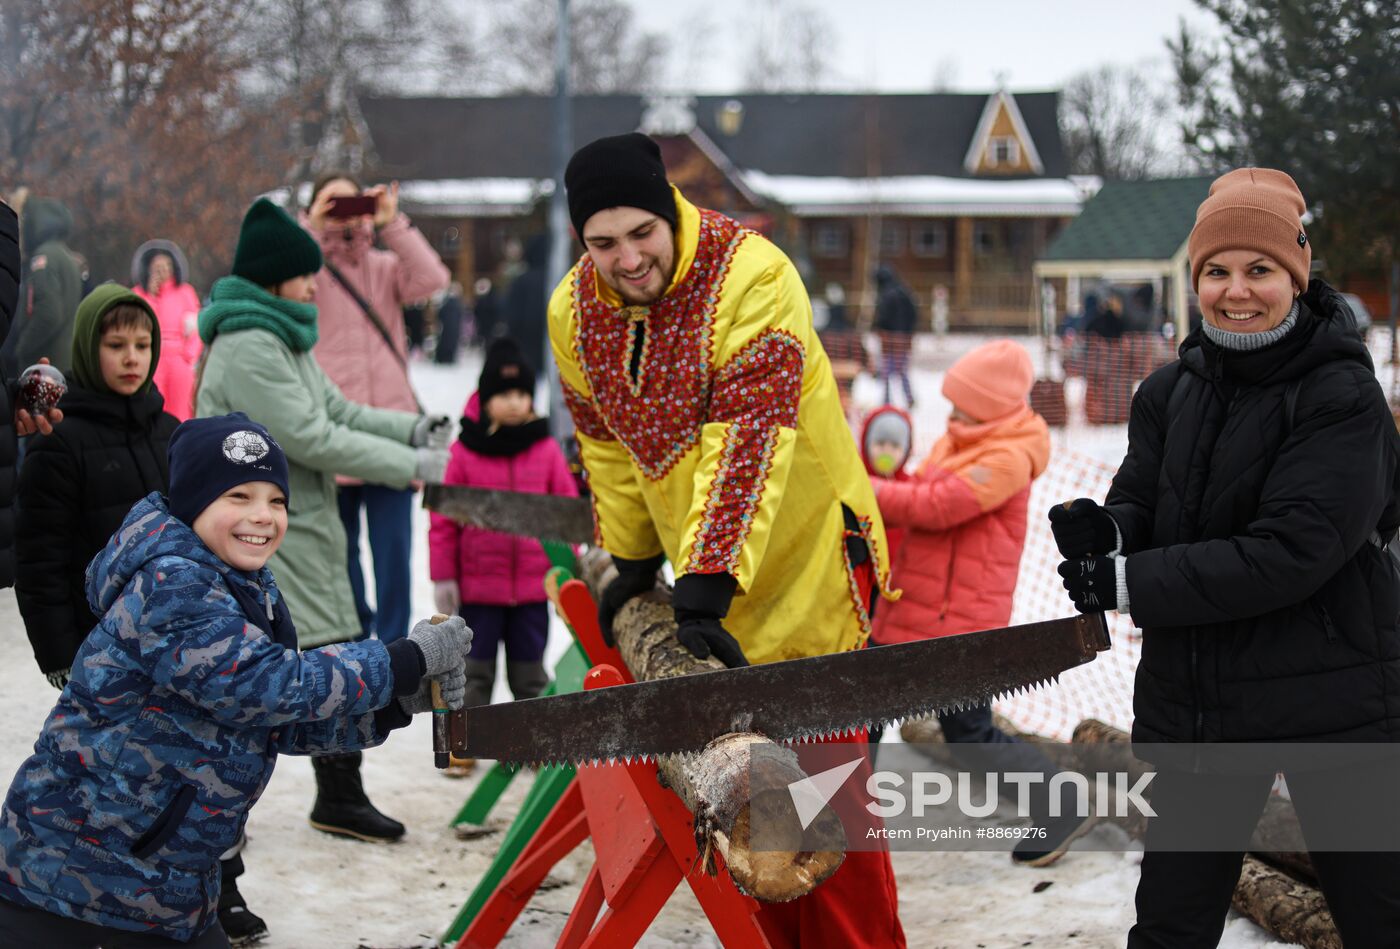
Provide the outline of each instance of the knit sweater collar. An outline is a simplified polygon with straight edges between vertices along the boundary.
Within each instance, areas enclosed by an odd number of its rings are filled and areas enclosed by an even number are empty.
[[[210,291],[211,303],[200,312],[198,323],[201,338],[207,346],[221,333],[250,329],[260,329],[273,333],[291,350],[298,353],[310,350],[318,339],[317,310],[314,305],[281,298],[241,277],[229,276],[216,281]]]
[[[1262,349],[1283,339],[1297,325],[1299,312],[1299,302],[1295,299],[1291,308],[1284,320],[1271,329],[1255,333],[1239,333],[1215,326],[1207,321],[1202,322],[1201,327],[1203,334],[1220,349],[1236,352],[1248,352]]]

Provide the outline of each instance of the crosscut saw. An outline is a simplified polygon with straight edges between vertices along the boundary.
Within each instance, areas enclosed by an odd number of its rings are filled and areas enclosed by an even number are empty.
[[[467,709],[464,740],[456,740],[455,754],[522,764],[599,763],[698,753],[717,736],[734,731],[757,732],[778,743],[815,741],[903,719],[985,705],[1007,695],[1050,683],[1063,671],[1088,662],[1111,645],[1104,614],[1092,614],[808,658],[696,674]]]
[[[526,493],[453,485],[434,484],[425,486],[423,506],[434,512],[474,527],[542,540],[589,545],[594,539],[594,525],[591,504],[585,499],[554,495]]]

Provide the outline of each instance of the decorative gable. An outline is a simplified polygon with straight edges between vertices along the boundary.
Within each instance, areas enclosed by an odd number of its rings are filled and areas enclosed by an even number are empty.
[[[1044,167],[1013,95],[1003,89],[989,95],[964,161],[965,171],[977,175],[1039,175],[1044,173]]]

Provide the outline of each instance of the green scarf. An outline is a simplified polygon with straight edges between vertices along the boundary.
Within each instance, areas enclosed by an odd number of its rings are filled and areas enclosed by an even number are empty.
[[[100,363],[101,327],[102,317],[118,304],[130,304],[145,310],[150,317],[151,341],[151,360],[147,376],[137,393],[144,393],[151,388],[151,380],[159,361],[161,337],[158,321],[149,303],[127,288],[114,282],[107,282],[98,286],[80,302],[75,316],[71,355],[71,368],[75,381],[84,388],[95,392],[112,393],[103,376]]]
[[[318,339],[317,310],[314,304],[302,303],[278,297],[250,281],[238,276],[228,276],[215,281],[210,292],[211,303],[200,312],[198,321],[199,333],[205,345],[210,345],[219,333],[251,329],[262,329],[275,335],[295,353],[309,351]]]

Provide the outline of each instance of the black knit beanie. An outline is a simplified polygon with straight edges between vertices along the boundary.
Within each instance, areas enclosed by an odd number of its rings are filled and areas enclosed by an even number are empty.
[[[322,256],[318,242],[284,211],[266,198],[259,198],[248,210],[242,223],[232,271],[233,275],[247,279],[261,287],[270,288],[293,278],[317,272],[322,267]]]
[[[511,390],[519,390],[525,392],[533,397],[536,383],[535,374],[514,340],[508,337],[503,337],[494,341],[488,350],[478,384],[478,394],[483,412],[486,404],[492,396]]]
[[[635,132],[599,139],[579,149],[570,160],[564,175],[571,221],[581,241],[585,223],[596,212],[615,207],[632,207],[655,213],[675,226],[677,218],[675,203],[657,143],[644,134]]]
[[[288,462],[282,449],[264,427],[240,412],[226,415],[191,419],[180,424],[171,436],[168,447],[169,490],[167,495],[170,513],[191,527],[200,514],[226,491],[238,485],[251,482],[269,482],[278,486],[290,501]]]

